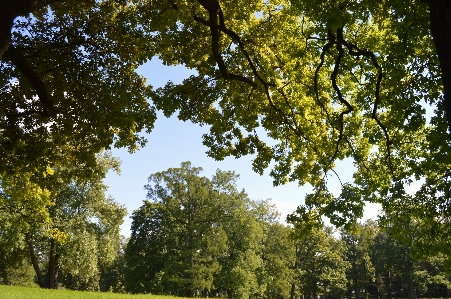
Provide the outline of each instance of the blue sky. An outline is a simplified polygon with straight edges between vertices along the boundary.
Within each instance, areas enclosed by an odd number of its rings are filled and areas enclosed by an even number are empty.
[[[116,149],[112,151],[113,155],[120,158],[122,162],[120,175],[110,171],[104,182],[110,187],[107,193],[111,195],[120,203],[126,206],[129,214],[121,227],[122,234],[126,236],[130,234],[131,221],[129,217],[133,211],[141,206],[146,194],[144,186],[147,182],[147,178],[153,173],[167,170],[168,168],[179,167],[182,162],[191,161],[193,166],[202,167],[204,176],[211,178],[218,168],[222,170],[234,171],[241,176],[237,183],[238,189],[244,189],[252,200],[271,199],[281,213],[282,222],[288,213],[294,212],[295,207],[303,203],[304,196],[312,190],[309,186],[300,186],[296,183],[289,183],[283,186],[273,187],[272,180],[267,169],[263,177],[252,171],[252,156],[247,156],[237,159],[229,157],[222,161],[216,161],[205,154],[208,148],[202,145],[202,134],[207,133],[209,128],[178,120],[176,116],[169,118],[159,114],[152,133],[145,135],[148,142],[146,147],[133,154],[129,154],[126,149]],[[154,59],[140,68],[139,73],[147,78],[147,83],[156,88],[164,85],[169,80],[179,83],[194,72],[181,66],[163,66],[159,60]],[[337,163],[337,170],[343,183],[351,180],[353,169],[352,163],[346,161]],[[373,204],[366,207],[364,218],[371,218],[376,219],[378,207]],[[339,183],[337,179],[330,178],[329,183],[332,190],[339,191]]]

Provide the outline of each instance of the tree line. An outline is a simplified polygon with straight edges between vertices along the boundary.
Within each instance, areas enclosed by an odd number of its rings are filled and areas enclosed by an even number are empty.
[[[330,217],[331,224],[353,226],[362,213],[365,201],[380,204],[387,217],[381,225],[392,227],[392,236],[405,243],[411,242],[411,249],[418,259],[439,254],[451,257],[450,218],[451,155],[449,155],[451,118],[451,57],[449,53],[451,2],[447,0],[305,0],[301,1],[273,0],[235,0],[159,1],[151,0],[123,1],[5,0],[0,3],[0,177],[5,190],[0,199],[0,212],[10,211],[29,219],[27,242],[49,236],[54,240],[69,238],[61,232],[48,205],[64,205],[64,200],[55,200],[66,184],[92,180],[98,176],[98,154],[112,147],[127,147],[131,153],[147,142],[141,132],[152,132],[158,109],[166,116],[178,114],[178,119],[209,126],[210,131],[202,137],[210,157],[221,160],[228,156],[256,155],[251,167],[260,174],[270,167],[275,186],[291,181],[312,185],[313,191],[290,218],[294,226],[318,228],[322,216]],[[180,65],[195,70],[194,74],[179,84],[171,82],[160,88],[152,88],[137,72],[138,67],[157,56],[165,65]],[[335,163],[344,159],[352,160],[355,165],[352,182],[343,185],[341,194],[336,196],[328,190],[328,177],[340,175]],[[57,272],[53,266],[43,272],[36,262],[34,268],[44,285],[53,286]],[[67,174],[59,182],[51,173],[55,167]],[[405,190],[412,182],[421,186],[414,195]],[[61,257],[50,243],[51,260],[58,261]],[[44,235],[33,223],[47,223]],[[17,217],[3,214],[6,219],[13,221]],[[86,216],[88,224],[96,216]],[[67,170],[66,165],[78,166]]]
[[[251,201],[244,190],[237,190],[236,183],[239,177],[235,172],[217,170],[211,179],[201,176],[202,168],[192,166],[190,162],[183,162],[179,168],[172,168],[151,175],[145,188],[148,192],[142,206],[133,212],[130,238],[121,237],[118,230],[126,210],[104,195],[105,189],[101,182],[104,175],[117,161],[108,155],[97,157],[104,167],[97,181],[71,181],[58,185],[58,192],[52,195],[46,210],[51,222],[38,215],[24,202],[19,204],[17,195],[10,193],[10,200],[16,204],[14,213],[2,211],[0,226],[0,279],[3,284],[36,285],[42,287],[135,293],[168,294],[187,297],[268,298],[275,299],[316,298],[320,295],[326,298],[361,297],[395,298],[444,297],[449,295],[451,283],[445,255],[439,254],[420,259],[413,257],[412,242],[400,242],[393,237],[390,225],[370,220],[345,229],[319,224],[314,227],[280,224],[277,208],[268,200]],[[55,170],[54,176],[62,178],[63,170]],[[414,233],[416,223],[412,221],[409,226]],[[8,192],[4,183],[2,192]],[[31,192],[27,189],[20,192]]]

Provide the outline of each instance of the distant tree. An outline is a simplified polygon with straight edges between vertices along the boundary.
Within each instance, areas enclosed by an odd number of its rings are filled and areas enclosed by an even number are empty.
[[[125,257],[126,267],[124,275],[125,281],[125,287],[128,292],[135,293],[149,293],[162,294],[167,288],[161,278],[162,271],[168,252],[166,248],[170,237],[170,232],[167,228],[162,215],[161,211],[156,209],[146,201],[141,207],[133,212],[132,216],[131,235],[125,250]]]
[[[350,295],[353,293],[357,299],[362,289],[368,294],[370,288],[374,285],[375,279],[375,268],[373,262],[377,262],[371,260],[372,251],[374,246],[374,240],[378,232],[377,222],[368,219],[364,224],[358,224],[354,230],[350,232],[342,231],[341,234],[341,240],[345,242],[346,246],[346,259],[351,264],[347,272],[348,282],[348,288]]]
[[[232,172],[218,170],[211,180],[200,176],[201,168],[194,167],[188,162],[183,162],[180,168],[173,168],[151,175],[147,186],[148,198],[140,208],[133,213],[132,234],[125,250],[125,287],[127,291],[137,293],[150,293],[172,294],[188,296],[209,296],[214,294],[231,298],[243,298],[267,296],[269,298],[287,297],[292,280],[290,264],[294,258],[293,246],[287,237],[290,229],[277,223],[278,211],[267,201],[251,201],[245,192],[237,190],[236,183],[239,176]]]
[[[250,200],[244,190],[238,191],[234,185],[230,185],[225,189],[228,199],[225,203],[225,216],[222,221],[221,226],[225,233],[226,251],[218,260],[221,267],[221,271],[217,276],[215,283],[218,294],[226,294],[228,298],[247,298],[258,295],[263,295],[264,290],[259,275],[263,269],[262,252],[262,248],[265,237],[264,228],[264,224],[259,222],[258,218],[267,216],[265,209],[258,209],[258,205]],[[216,175],[214,182],[217,187],[220,183],[231,179],[230,174],[222,172]]]
[[[380,218],[379,223],[383,230],[378,232],[374,248],[374,262],[380,278],[380,284],[385,287],[385,292],[401,294],[411,299],[415,299],[420,295],[426,294],[429,290],[442,289],[440,296],[446,295],[449,287],[449,250],[437,250],[437,247],[442,248],[448,243],[448,239],[440,240],[440,236],[446,231],[444,223],[437,227],[437,236],[427,236],[435,232],[430,229],[431,222],[425,221],[423,217],[417,218],[418,211],[422,207],[418,207],[414,196],[406,196],[403,201],[398,202],[406,209],[386,213]],[[428,246],[432,240],[443,243]],[[424,207],[425,211],[431,207]],[[381,274],[381,270],[385,272]],[[448,254],[439,253],[444,252]]]
[[[263,283],[265,284],[266,289],[264,294],[266,298],[273,299],[286,299],[290,298],[290,293],[292,284],[295,283],[295,273],[293,268],[296,258],[296,251],[294,242],[289,237],[292,231],[292,229],[286,225],[276,222],[272,223],[268,223],[265,229],[265,238],[262,256],[264,267]]]
[[[419,287],[419,292],[422,297],[436,298],[443,297],[449,297],[451,289],[451,279],[449,273],[445,268],[444,265],[446,257],[441,254],[437,254],[439,255],[427,257],[426,261],[421,262],[421,268],[415,272],[416,280]]]
[[[301,293],[308,298],[317,298],[318,295],[323,295],[329,298],[341,298],[346,291],[346,282],[347,284],[346,272],[350,266],[346,259],[346,246],[344,242],[335,238],[330,227],[325,227],[322,229],[313,229],[307,234],[303,233],[296,238],[297,252],[296,251],[297,261],[297,283]],[[293,235],[296,237],[296,230]]]
[[[17,225],[18,234],[23,243],[21,247],[25,249],[36,274],[38,284],[42,287],[49,288],[58,288],[59,274],[61,274],[60,280],[67,288],[82,289],[98,289],[98,264],[112,260],[115,255],[119,240],[119,226],[122,222],[126,212],[125,208],[116,203],[112,198],[105,196],[106,187],[102,180],[109,170],[118,166],[118,161],[107,154],[97,157],[96,177],[90,179],[71,175],[80,171],[66,166],[56,166],[47,173],[50,183],[46,189],[42,189],[31,181],[24,175],[2,177],[2,196],[0,200],[0,205],[10,213],[6,219],[12,228]]]
[[[34,281],[35,273],[31,265],[23,234],[21,234],[20,226],[16,225],[10,221],[10,215],[8,211],[2,210],[0,208],[0,284],[31,286],[35,285]]]
[[[99,264],[100,278],[100,291],[106,292],[107,291],[112,291],[118,293],[124,293],[125,291],[124,285],[125,273],[127,271],[127,267],[125,261],[125,249],[128,242],[128,238],[121,236],[118,250],[116,256],[113,261],[109,261]]]
[[[133,292],[154,292],[169,293],[192,297],[200,293],[207,294],[213,287],[213,281],[220,269],[218,257],[224,254],[226,237],[221,226],[221,220],[225,216],[224,205],[227,199],[214,185],[208,178],[200,176],[201,168],[193,167],[190,162],[183,162],[180,168],[171,168],[166,171],[153,174],[149,178],[149,184],[144,187],[148,190],[147,199],[141,208],[133,213],[132,233],[125,252],[127,265],[126,289]],[[232,184],[236,175],[231,175],[229,180],[223,183]]]
[[[376,276],[379,295],[388,298],[403,296],[407,297],[410,299],[416,299],[417,295],[414,276],[415,276],[416,261],[411,257],[409,246],[393,239],[387,231],[379,231],[375,239],[372,260],[376,270]]]

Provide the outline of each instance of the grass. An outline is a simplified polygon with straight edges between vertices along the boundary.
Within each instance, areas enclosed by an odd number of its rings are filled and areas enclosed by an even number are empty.
[[[52,290],[36,288],[0,285],[0,298],[17,299],[177,299],[182,299],[179,297],[167,296],[143,294],[132,295],[128,294],[122,294],[99,292],[88,292],[65,290]]]

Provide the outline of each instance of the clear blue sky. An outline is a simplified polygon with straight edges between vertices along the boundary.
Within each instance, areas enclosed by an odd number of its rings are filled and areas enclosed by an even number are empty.
[[[176,115],[170,118],[166,118],[160,113],[151,134],[145,135],[148,141],[146,147],[133,154],[129,154],[126,149],[116,149],[112,151],[114,156],[119,157],[122,161],[120,176],[110,171],[104,183],[109,186],[108,193],[114,197],[116,201],[126,206],[129,214],[121,227],[122,234],[128,236],[130,233],[131,221],[129,217],[134,210],[141,206],[146,194],[144,186],[147,182],[147,178],[153,173],[167,170],[168,168],[179,167],[182,162],[190,160],[193,166],[202,167],[204,176],[211,178],[217,169],[234,171],[241,176],[237,184],[239,189],[244,189],[252,200],[271,199],[277,206],[282,215],[282,220],[298,206],[303,203],[304,196],[312,190],[309,186],[300,186],[296,183],[289,183],[283,186],[273,187],[272,180],[268,175],[269,169],[261,176],[252,171],[252,157],[248,156],[237,159],[229,157],[222,161],[216,161],[205,154],[207,149],[202,143],[202,134],[208,132],[208,128],[195,125],[189,122],[178,121]],[[164,66],[156,58],[139,68],[139,73],[147,78],[147,83],[155,88],[163,86],[169,80],[179,83],[194,72],[180,66]],[[351,180],[353,168],[352,163],[342,162],[338,164],[337,170],[343,182]],[[366,207],[364,218],[371,218],[376,219],[378,208],[374,204]],[[337,179],[330,178],[331,189],[339,190],[339,183]]]

